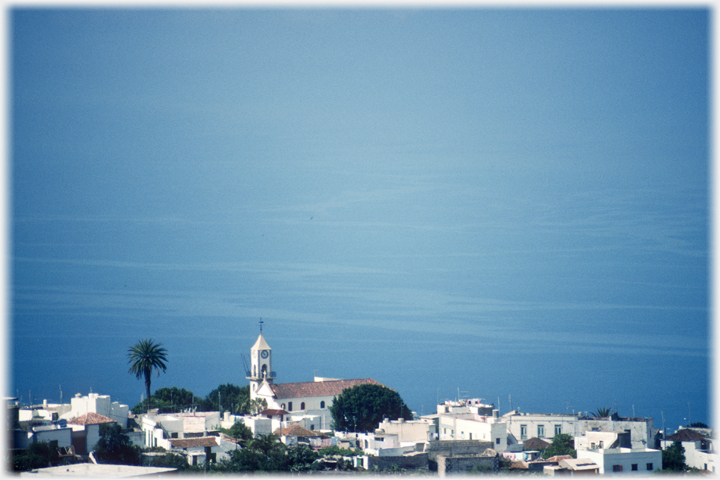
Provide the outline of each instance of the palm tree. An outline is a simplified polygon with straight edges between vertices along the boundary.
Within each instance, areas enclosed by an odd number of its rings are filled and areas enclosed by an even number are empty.
[[[154,368],[159,375],[161,370],[166,372],[167,350],[157,343],[150,339],[145,339],[130,347],[128,351],[128,363],[132,364],[128,373],[135,374],[138,379],[144,376],[146,389],[147,407],[148,412],[150,408],[150,401],[151,373]]]
[[[597,408],[595,412],[593,412],[593,415],[598,418],[602,418],[611,417],[614,413],[611,408],[605,407],[603,408]]]

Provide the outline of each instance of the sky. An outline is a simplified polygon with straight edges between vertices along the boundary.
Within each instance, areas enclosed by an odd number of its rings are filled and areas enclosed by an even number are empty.
[[[431,413],[433,402],[465,393],[515,407],[521,398],[528,408],[585,411],[613,404],[626,416],[636,409],[645,416],[709,422],[709,83],[709,9],[513,8],[246,8],[15,8],[10,10],[9,82],[10,296],[8,395],[50,397],[97,390],[134,405],[145,386],[127,373],[126,348],[141,338],[154,338],[169,349],[169,368],[152,385],[185,387],[202,396],[221,383],[246,383],[240,357],[254,344],[261,317],[280,382],[309,381],[314,374],[339,378],[374,378],[398,390],[415,410]]]

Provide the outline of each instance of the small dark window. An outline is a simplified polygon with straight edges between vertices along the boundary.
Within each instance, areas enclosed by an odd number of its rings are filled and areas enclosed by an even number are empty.
[[[623,472],[622,465],[613,465],[613,472]]]
[[[499,445],[500,443],[501,438],[500,440],[500,438],[496,438],[496,444]]]
[[[325,401],[321,401],[320,406],[320,408],[325,408]]]
[[[638,469],[638,464],[632,464],[631,469],[633,471],[637,471]]]
[[[653,469],[653,463],[647,463],[647,469],[648,471],[652,471]]]
[[[292,411],[292,402],[289,402],[288,405],[288,411]]]
[[[301,402],[300,409],[301,410],[305,410],[305,402]]]

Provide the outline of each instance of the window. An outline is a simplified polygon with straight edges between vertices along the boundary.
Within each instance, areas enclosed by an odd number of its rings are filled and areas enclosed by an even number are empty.
[[[555,425],[554,428],[554,435],[556,436],[561,434],[562,432],[562,425]]]
[[[632,464],[631,466],[631,470],[634,471],[638,471],[638,464]]]
[[[320,403],[320,407],[321,409],[325,408],[325,401],[321,401]]]
[[[600,441],[599,442],[598,448],[602,449],[604,446],[604,444],[602,440]]]
[[[289,402],[288,405],[288,411],[292,411],[292,402]]]
[[[305,402],[301,402],[300,409],[301,410],[305,410]]]
[[[527,439],[527,425],[521,425],[520,427],[521,435],[521,439]]]
[[[615,472],[623,472],[622,465],[613,465],[612,469],[614,473]]]
[[[500,438],[496,438],[496,444],[499,445],[500,443],[501,438],[500,440]]]
[[[545,434],[544,427],[544,425],[538,425],[537,428],[537,437],[540,438],[544,438]]]
[[[653,463],[647,463],[647,469],[648,471],[652,471],[653,469]]]
[[[590,449],[594,450],[595,448],[596,450],[596,444],[593,442],[592,441]]]

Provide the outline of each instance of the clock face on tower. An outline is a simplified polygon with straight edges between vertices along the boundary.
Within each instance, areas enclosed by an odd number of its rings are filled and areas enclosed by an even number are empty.
[[[263,350],[259,353],[261,353],[261,356],[263,359],[268,357],[268,352],[267,350]]]

